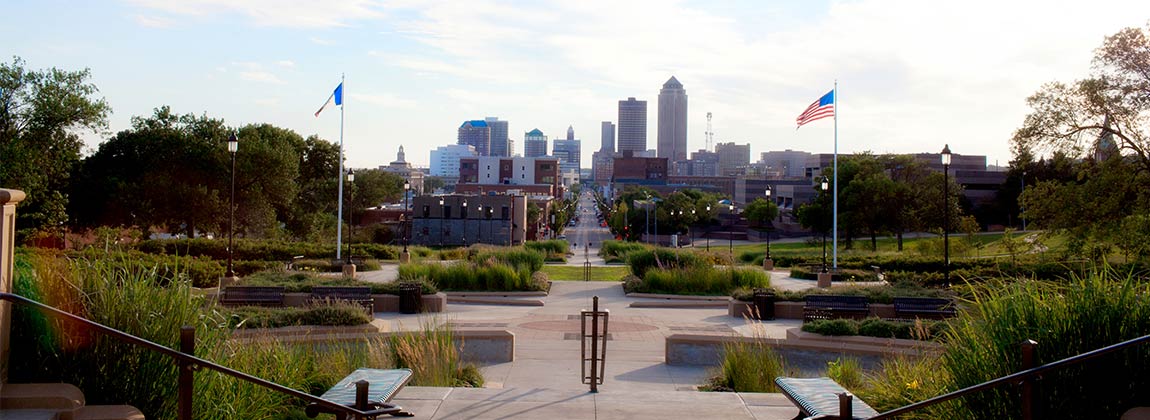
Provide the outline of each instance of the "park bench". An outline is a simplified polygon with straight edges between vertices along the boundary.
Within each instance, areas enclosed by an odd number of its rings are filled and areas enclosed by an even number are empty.
[[[285,288],[281,286],[228,286],[223,289],[220,298],[220,304],[227,306],[283,306],[284,298]]]
[[[843,411],[849,411],[852,419],[866,419],[880,414],[860,399],[856,398],[832,379],[826,377],[814,378],[796,378],[778,377],[774,381],[780,391],[800,410],[800,414],[795,419],[839,419]],[[843,400],[849,401],[848,410],[842,410]]]
[[[374,419],[382,415],[388,415],[400,417],[412,417],[412,413],[403,411],[402,407],[389,402],[407,383],[411,378],[413,372],[409,369],[374,369],[362,368],[356,370],[341,380],[331,388],[320,396],[320,398],[342,405],[369,412],[366,418]],[[322,413],[334,414],[337,420],[347,420],[345,414],[321,405],[313,403],[306,407],[305,412],[308,416],[313,418]]]
[[[362,266],[366,261],[367,257],[363,256],[351,256],[339,259],[335,259],[331,260],[331,265],[334,267],[341,267],[345,264],[347,264],[349,260],[351,264],[358,266]]]
[[[804,312],[804,322],[821,319],[850,318],[860,319],[865,318],[870,314],[869,304],[867,298],[863,296],[825,295],[807,295],[805,299]]]
[[[909,297],[895,297],[893,300],[896,316],[896,318],[913,320],[917,318],[932,319],[942,319],[948,317],[952,317],[956,315],[956,310],[952,300],[943,298]]]
[[[371,287],[331,286],[316,286],[311,289],[310,302],[312,304],[329,301],[346,301],[358,304],[364,307],[368,313],[374,312],[374,300],[371,295]]]
[[[285,270],[290,271],[294,271],[296,262],[306,257],[302,255],[296,255],[298,256],[293,256],[285,262]]]

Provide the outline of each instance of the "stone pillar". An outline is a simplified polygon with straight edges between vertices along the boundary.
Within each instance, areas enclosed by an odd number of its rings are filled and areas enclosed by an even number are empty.
[[[817,276],[817,287],[822,288],[827,288],[831,287],[832,283],[832,278],[833,274],[829,272],[824,273],[820,272]]]
[[[15,229],[16,204],[25,199],[25,194],[18,190],[0,189],[0,293],[13,293]],[[11,325],[11,303],[6,301],[0,301],[0,388],[8,379],[9,367],[8,363],[9,351],[9,341]]]
[[[356,272],[357,268],[355,264],[342,264],[342,274],[344,277],[355,278],[356,276]]]
[[[771,271],[775,268],[774,267],[773,259],[767,258],[766,257],[763,261],[763,269],[767,271]]]

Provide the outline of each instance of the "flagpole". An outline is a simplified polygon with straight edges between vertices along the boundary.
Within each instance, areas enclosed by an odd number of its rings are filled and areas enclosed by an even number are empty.
[[[838,232],[837,228],[838,224],[838,195],[837,180],[838,142],[837,121],[839,113],[839,93],[837,87],[837,78],[834,83],[834,158],[833,169],[834,177],[833,190],[834,188],[833,203],[833,211],[834,215],[833,220],[833,263],[832,267],[837,271],[837,246]]]
[[[341,102],[340,109],[341,111],[340,124],[339,170],[337,174],[338,187],[337,210],[337,233],[336,260],[341,260],[342,240],[342,214],[344,174],[344,146],[343,142],[344,132],[344,104],[341,90],[340,101]],[[341,81],[339,87],[341,89],[344,82],[344,74],[341,74]]]

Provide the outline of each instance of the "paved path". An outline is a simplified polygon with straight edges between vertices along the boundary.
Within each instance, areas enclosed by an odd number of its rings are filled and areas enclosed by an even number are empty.
[[[641,300],[626,297],[618,282],[577,282],[559,281],[554,283],[543,307],[449,304],[447,313],[414,315],[378,314],[394,330],[415,330],[428,323],[450,322],[455,329],[507,329],[516,335],[515,362],[493,364],[481,367],[490,389],[419,389],[402,391],[396,398],[399,403],[414,410],[420,418],[446,419],[451,418],[626,418],[630,419],[683,418],[789,419],[798,413],[780,394],[703,393],[694,390],[712,374],[710,368],[690,366],[669,366],[664,363],[664,337],[679,333],[714,335],[754,335],[783,338],[786,329],[801,325],[798,320],[779,320],[759,324],[728,316],[725,308],[674,309],[629,307],[631,302]],[[593,296],[600,296],[600,307],[611,312],[604,381],[599,394],[589,394],[580,379],[580,351],[578,315],[581,309],[590,309]]]

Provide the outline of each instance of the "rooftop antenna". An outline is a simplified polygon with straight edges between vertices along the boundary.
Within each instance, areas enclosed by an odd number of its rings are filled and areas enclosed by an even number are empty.
[[[712,123],[712,113],[708,111],[706,115],[707,121],[707,125],[705,134],[706,144],[706,150],[710,151],[712,147],[713,138]]]

